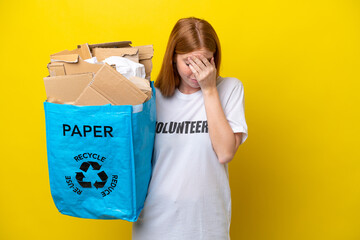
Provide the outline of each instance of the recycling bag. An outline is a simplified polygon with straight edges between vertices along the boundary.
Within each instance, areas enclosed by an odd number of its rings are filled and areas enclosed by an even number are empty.
[[[151,81],[152,93],[151,99],[144,103],[136,106],[127,105],[77,106],[44,102],[46,126],[46,133],[48,164],[51,193],[57,209],[63,214],[82,218],[101,219],[121,219],[133,222],[137,220],[145,200],[151,175],[151,162],[155,133],[156,114],[155,91],[153,83]]]

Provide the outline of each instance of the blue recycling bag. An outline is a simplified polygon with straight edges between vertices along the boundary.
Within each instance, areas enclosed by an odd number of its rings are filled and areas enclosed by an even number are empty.
[[[136,106],[127,105],[77,106],[44,102],[46,125],[46,133],[48,164],[51,193],[57,209],[63,214],[82,218],[99,219],[122,219],[132,222],[136,221],[144,205],[151,176],[151,161],[155,134],[156,114],[155,91],[153,83],[151,81],[152,93],[151,99],[144,103]]]

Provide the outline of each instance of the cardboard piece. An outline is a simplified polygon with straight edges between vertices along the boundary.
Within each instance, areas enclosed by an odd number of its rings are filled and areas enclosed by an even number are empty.
[[[92,106],[99,105],[112,104],[112,102],[105,97],[99,93],[94,89],[91,87],[87,87],[81,94],[78,98],[74,103],[74,105],[83,106]]]
[[[86,74],[70,75],[50,77],[44,77],[44,81],[46,93],[48,98],[55,99],[59,101],[66,102],[74,102],[83,91],[89,84],[93,79],[93,73],[84,73]]]
[[[65,61],[65,59],[61,59],[58,55],[63,56],[69,55],[76,54],[82,58],[84,60],[91,58],[92,58],[92,55],[88,44],[86,42],[85,44],[79,45],[78,44],[78,48],[70,51],[69,50],[65,50],[51,55],[50,57],[51,59],[56,58],[56,59]]]
[[[90,52],[91,50],[92,52],[93,48],[117,48],[130,47],[130,43],[131,44],[133,43],[130,41],[120,41],[118,42],[109,42],[105,43],[95,44],[88,45],[88,47],[90,48]],[[79,49],[81,45],[78,45],[78,47]]]
[[[60,99],[58,99],[54,97],[48,97],[46,101],[51,103],[64,104],[69,104],[71,105],[75,102],[66,102]]]
[[[93,57],[89,47],[87,43],[80,45],[80,47],[78,47],[79,54],[82,59],[84,60],[89,59]]]
[[[134,84],[119,73],[107,64],[104,64],[94,77],[93,81],[87,86],[75,102],[75,105],[101,105],[105,104],[122,105],[136,105],[141,104],[147,99],[147,95],[137,88],[135,84]]]
[[[68,51],[70,50],[64,50],[59,52],[58,52],[50,55],[50,58],[54,57],[52,56],[60,55],[64,55],[75,54],[79,54],[77,52],[73,52],[76,50]]]
[[[66,75],[65,72],[64,64],[60,62],[52,62],[54,63],[49,63],[47,67],[48,67],[49,73],[51,77],[57,76],[61,76]]]
[[[147,95],[147,97],[146,101],[150,99],[152,95],[152,89],[150,85],[150,81],[146,79],[135,76],[132,76],[129,80],[135,84],[141,91]]]
[[[100,62],[104,60],[109,57],[113,56],[117,56],[124,57],[137,63],[139,63],[139,50],[136,48],[128,47],[124,47],[126,48],[93,48],[92,53],[97,59],[98,62]]]
[[[77,63],[78,61],[79,55],[77,54],[69,54],[65,55],[52,55],[50,60],[52,61],[50,62],[60,62]]]
[[[139,49],[139,63],[143,64],[145,67],[146,79],[150,80],[152,68],[152,59],[154,52],[153,45],[146,45],[142,46],[136,46],[134,47]]]
[[[80,56],[77,63],[71,63],[63,61],[56,62],[52,62],[48,64],[48,68],[50,76],[55,76],[68,75],[85,73],[90,72],[95,74],[102,66],[102,64],[92,64],[82,60]]]

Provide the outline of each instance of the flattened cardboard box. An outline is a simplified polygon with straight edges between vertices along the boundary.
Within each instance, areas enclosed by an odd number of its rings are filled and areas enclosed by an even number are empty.
[[[57,76],[77,74],[85,73],[90,72],[95,74],[101,67],[103,65],[97,64],[93,64],[83,61],[92,57],[92,55],[88,44],[78,45],[78,48],[70,51],[66,50],[50,55],[51,62],[47,65],[49,72],[50,76]]]
[[[84,74],[70,75],[59,76],[51,77],[44,77],[44,83],[47,97],[49,98],[51,97],[59,101],[64,102],[74,102],[93,79],[93,73],[82,73]]]
[[[93,81],[87,86],[75,102],[75,105],[102,105],[106,104],[121,105],[135,105],[142,104],[147,99],[147,95],[140,90],[136,85],[127,79],[107,64],[104,64],[94,77]]]
[[[152,59],[154,52],[153,46],[151,45],[146,45],[142,46],[136,46],[134,47],[139,49],[139,63],[143,64],[145,67],[146,79],[150,80],[152,68]]]
[[[79,56],[77,62],[78,63],[72,63],[64,61],[60,62],[52,62],[48,64],[48,67],[50,76],[54,76],[69,75],[85,73],[90,72],[95,74],[100,68],[101,68],[102,64],[92,64],[82,60]]]
[[[96,57],[98,62],[100,62],[104,60],[109,57],[113,56],[117,56],[124,57],[137,63],[139,63],[139,49],[131,47],[127,47],[125,48],[93,48],[93,49],[92,53],[94,57]]]
[[[95,48],[101,47],[104,48],[117,48],[128,47],[132,47],[129,45],[133,43],[130,41],[120,41],[118,42],[109,42],[97,44],[92,44],[88,45],[91,51]],[[79,45],[77,47],[79,48],[83,45]]]
[[[129,80],[137,86],[141,91],[147,95],[147,97],[146,101],[150,99],[152,95],[152,89],[150,85],[150,81],[146,79],[135,76],[131,76]]]
[[[79,45],[78,44],[78,48],[70,51],[69,50],[65,50],[51,55],[50,58],[55,60],[55,59],[59,58],[61,59],[60,55],[61,56],[68,55],[77,55],[81,57],[84,60],[91,58],[92,58],[92,55],[88,44],[86,42],[85,44]]]

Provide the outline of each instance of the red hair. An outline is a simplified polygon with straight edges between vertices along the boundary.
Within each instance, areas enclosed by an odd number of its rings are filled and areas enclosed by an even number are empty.
[[[217,35],[214,29],[207,21],[193,17],[188,18],[183,18],[178,20],[173,29],[170,35],[163,61],[159,74],[155,82],[155,87],[159,88],[163,96],[168,97],[173,96],[175,89],[180,85],[180,78],[174,60],[175,54],[184,54],[201,49],[202,48],[214,53],[214,59],[217,70],[216,78],[219,76],[221,53],[220,43]]]

